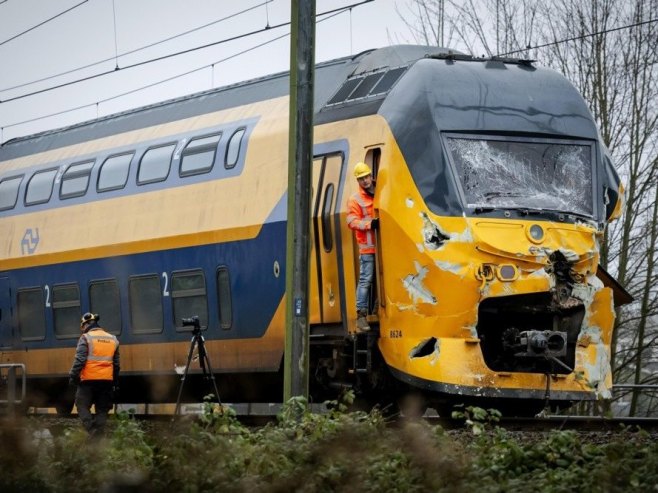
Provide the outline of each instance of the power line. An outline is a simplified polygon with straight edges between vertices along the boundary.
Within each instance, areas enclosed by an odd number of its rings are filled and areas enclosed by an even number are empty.
[[[224,21],[245,13],[272,2],[273,0],[267,0],[254,6],[203,25],[166,38],[120,54],[82,66],[39,79],[6,88],[0,89],[0,92],[5,92],[11,90],[20,88],[49,80],[78,71],[82,70],[126,56],[153,47],[206,28],[210,26]]]
[[[83,1],[72,7],[44,21],[16,35],[4,41],[0,42],[0,46],[1,46],[25,34],[30,32],[35,29],[69,12],[80,6],[89,0],[83,0]]]
[[[240,39],[274,29],[290,25],[290,22],[285,22],[277,25],[267,27],[221,40],[192,48],[150,59],[139,62],[117,69],[109,70],[78,79],[42,89],[34,91],[0,101],[0,104],[14,101],[65,87],[82,82],[91,80],[120,71],[123,71],[192,52],[236,40]],[[363,1],[343,7],[327,11],[316,15],[316,17],[338,12],[339,13],[349,10],[354,7],[369,3],[375,0],[363,0]]]
[[[557,45],[590,37],[609,33],[653,23],[658,21],[658,19],[651,19],[649,20],[640,22],[633,24],[587,34],[548,43],[541,45],[533,46],[529,46],[526,48],[508,52],[503,54],[495,55],[501,57],[524,52],[535,49],[545,48],[545,47]]]
[[[12,123],[1,127],[0,130],[17,126],[64,114],[108,102],[112,100],[150,88],[158,85],[202,70],[206,68],[214,66],[281,39],[290,35],[290,33],[286,33],[277,37],[254,46],[217,61],[211,64],[207,64],[174,76],[122,93],[113,96],[93,103],[89,103],[57,112],[30,119]],[[332,18],[351,9],[351,6],[335,9],[316,15],[320,16],[329,15],[317,22],[319,23]],[[360,3],[367,3],[375,0],[368,0]]]
[[[47,92],[94,79],[107,75],[121,71],[125,71],[134,68],[189,53],[202,49],[214,46],[246,37],[281,27],[289,25],[289,22],[276,25],[269,28],[264,28],[217,41],[200,46],[142,61],[119,68],[108,70],[84,77],[63,83],[27,93],[0,101],[0,103],[7,103]]]

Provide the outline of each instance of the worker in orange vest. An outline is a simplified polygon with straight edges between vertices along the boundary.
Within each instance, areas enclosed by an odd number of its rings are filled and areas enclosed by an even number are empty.
[[[349,199],[347,205],[347,223],[349,228],[354,230],[359,249],[360,268],[359,277],[356,293],[357,332],[366,332],[371,329],[367,321],[368,307],[368,297],[374,274],[376,243],[375,232],[378,228],[378,218],[374,217],[373,201],[375,192],[375,184],[370,167],[366,163],[360,162],[354,166],[354,173],[360,188]]]
[[[99,315],[86,312],[82,317],[80,327],[82,334],[78,342],[74,361],[69,374],[71,385],[77,385],[75,401],[80,419],[90,436],[101,436],[104,432],[108,412],[112,408],[114,392],[117,388],[120,369],[119,343],[116,337],[102,329],[98,324]],[[91,405],[95,406],[95,417],[91,412]]]

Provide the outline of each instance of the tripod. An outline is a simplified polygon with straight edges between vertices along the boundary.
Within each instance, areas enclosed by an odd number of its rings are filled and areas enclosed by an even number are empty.
[[[186,365],[181,381],[175,409],[175,415],[179,414],[181,400],[184,384],[189,371],[195,347],[198,347],[198,351],[199,363],[203,373],[203,378],[211,378],[216,396],[221,408],[221,402],[219,393],[210,361],[205,348],[205,340],[201,333],[199,318],[195,316],[188,319],[182,319],[183,326],[193,326],[192,337]]]

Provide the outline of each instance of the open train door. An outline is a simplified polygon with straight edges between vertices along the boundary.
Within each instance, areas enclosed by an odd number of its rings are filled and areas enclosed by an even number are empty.
[[[13,346],[13,338],[12,320],[10,296],[10,285],[8,277],[0,277],[0,348],[5,348]]]
[[[341,319],[340,292],[337,249],[339,245],[335,219],[338,212],[338,203],[340,179],[344,158],[343,152],[314,156],[312,184],[313,190],[311,206],[312,218],[312,238],[310,271],[311,275],[310,296],[312,301],[318,307],[318,311],[310,322],[326,324],[339,323]]]

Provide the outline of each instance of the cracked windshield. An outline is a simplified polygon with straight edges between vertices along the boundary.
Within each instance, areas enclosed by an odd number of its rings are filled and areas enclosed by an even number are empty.
[[[448,137],[447,142],[462,185],[468,207],[545,209],[592,216],[591,146],[586,145],[544,142],[532,142],[474,139]]]

